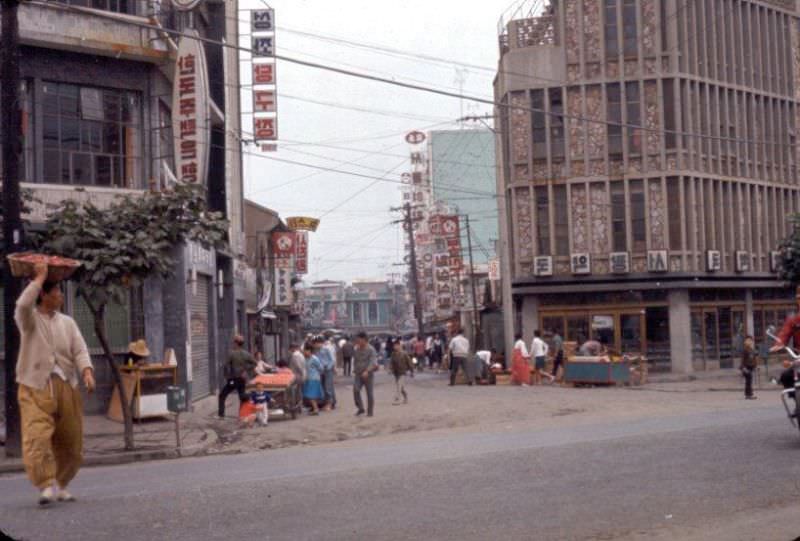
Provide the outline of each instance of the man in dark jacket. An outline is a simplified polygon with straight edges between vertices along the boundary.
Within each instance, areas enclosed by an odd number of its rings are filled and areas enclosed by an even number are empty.
[[[354,400],[357,408],[356,417],[365,414],[361,393],[362,388],[366,388],[367,400],[367,416],[372,418],[374,410],[374,372],[378,370],[377,353],[373,346],[369,345],[367,333],[361,332],[357,335],[355,347],[353,367],[354,381]]]
[[[255,368],[256,363],[251,354],[247,351],[243,349],[244,339],[241,335],[235,335],[233,341],[233,348],[225,365],[225,383],[219,394],[218,405],[218,414],[220,418],[224,418],[225,414],[225,402],[228,396],[233,390],[237,391],[241,403],[248,399],[245,390],[247,379],[251,377]]]
[[[408,403],[408,398],[405,388],[405,378],[407,373],[413,377],[414,369],[413,363],[409,355],[403,351],[399,341],[394,343],[391,357],[390,368],[395,378],[396,390],[393,405],[398,405],[401,403],[400,399],[402,394],[402,403]]]

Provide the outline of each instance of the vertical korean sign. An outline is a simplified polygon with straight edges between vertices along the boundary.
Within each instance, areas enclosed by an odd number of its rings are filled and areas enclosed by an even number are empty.
[[[295,270],[297,274],[306,274],[308,271],[308,233],[304,231],[295,231]]]
[[[256,144],[261,145],[261,151],[275,151],[278,147],[274,144],[278,138],[277,115],[277,96],[275,72],[275,22],[273,9],[258,9],[251,12],[252,86],[252,98],[253,138]]]
[[[178,47],[175,74],[173,86],[172,117],[175,163],[176,168],[175,175],[182,183],[206,183],[210,139],[209,132],[209,114],[208,77],[205,53],[202,43],[197,39],[198,33],[193,29],[186,29]]]

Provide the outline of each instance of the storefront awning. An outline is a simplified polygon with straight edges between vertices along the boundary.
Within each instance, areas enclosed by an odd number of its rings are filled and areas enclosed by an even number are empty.
[[[273,311],[269,310],[262,310],[261,313],[261,317],[265,319],[277,319],[277,316]]]

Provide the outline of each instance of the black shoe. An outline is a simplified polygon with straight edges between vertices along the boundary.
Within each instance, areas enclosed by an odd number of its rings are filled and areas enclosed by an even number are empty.
[[[363,410],[358,410],[355,414],[356,417],[363,415],[364,415],[365,411]]]
[[[371,412],[370,411],[367,415],[367,417],[373,417],[373,413]]]

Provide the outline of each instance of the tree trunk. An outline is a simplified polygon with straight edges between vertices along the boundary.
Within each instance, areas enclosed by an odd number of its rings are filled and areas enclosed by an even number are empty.
[[[121,374],[118,366],[114,358],[106,336],[104,322],[105,304],[100,304],[96,309],[88,298],[84,297],[86,303],[93,315],[95,332],[100,342],[109,366],[111,370],[113,382],[117,387],[119,394],[124,423],[124,448],[129,451],[134,449],[134,440],[132,410],[132,404],[133,396],[130,400],[126,395],[126,391],[122,383]]]

